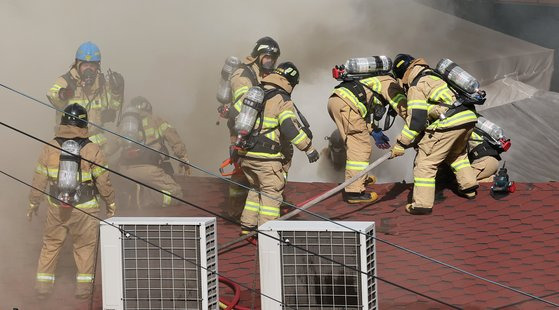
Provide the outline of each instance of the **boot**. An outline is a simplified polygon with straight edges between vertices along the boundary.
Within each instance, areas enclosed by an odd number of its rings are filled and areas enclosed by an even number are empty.
[[[366,186],[370,186],[374,185],[377,181],[377,180],[376,176],[372,175],[371,175],[365,180],[364,185]]]
[[[345,190],[342,194],[343,198],[344,201],[351,204],[366,203],[374,202],[378,199],[378,195],[374,192],[367,193],[367,192],[354,193],[350,192],[345,192]]]
[[[41,300],[45,300],[46,299],[51,295],[53,287],[53,283],[37,282],[35,286],[35,290],[37,299]]]
[[[75,294],[74,294],[77,299],[87,299],[91,297],[92,291],[92,284],[90,283],[77,283],[77,286],[75,290]]]
[[[428,215],[432,213],[432,208],[427,208],[419,207],[415,206],[412,202],[412,204],[407,204],[405,208],[406,212],[413,215]]]

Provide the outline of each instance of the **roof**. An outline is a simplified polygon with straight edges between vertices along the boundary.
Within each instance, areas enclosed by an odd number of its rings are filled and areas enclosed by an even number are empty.
[[[403,208],[410,196],[412,185],[399,183],[374,185],[381,198],[376,203],[364,205],[348,205],[342,202],[340,195],[332,197],[309,210],[333,219],[348,221],[375,221],[377,236],[377,268],[379,277],[434,298],[465,308],[544,309],[546,305],[519,294],[429,261],[385,243],[390,242],[486,278],[559,303],[559,210],[556,206],[559,199],[559,183],[517,183],[517,192],[497,201],[489,196],[489,184],[482,184],[477,200],[468,200],[455,196],[449,189],[443,192],[444,198],[435,205],[434,214],[427,216],[413,216],[406,214]],[[2,289],[0,307],[26,309],[88,309],[89,302],[79,302],[73,298],[74,265],[68,243],[63,251],[57,274],[57,282],[54,294],[49,300],[40,303],[33,298],[33,279],[40,243],[41,227],[34,225],[35,237],[25,243],[26,253],[14,250],[13,259],[7,260],[2,269],[3,282],[11,285]],[[219,255],[219,273],[248,287],[258,288],[258,268],[255,246],[245,241]],[[217,179],[191,177],[182,181],[186,200],[219,213],[226,200],[227,184]],[[442,305],[379,280],[378,293],[381,308],[411,309],[446,308]],[[186,206],[162,209],[120,209],[118,216],[208,216],[208,213]],[[331,188],[335,184],[291,182],[285,190],[288,201],[302,202]],[[239,230],[237,226],[218,219],[218,243],[223,244],[238,237]],[[259,306],[259,298],[244,287],[240,305],[250,307],[252,303]],[[93,310],[101,307],[101,291],[100,268],[98,268]],[[293,220],[314,220],[310,215],[300,214]],[[221,286],[221,296],[229,296],[231,291]],[[8,265],[24,266],[23,272]],[[30,248],[36,249],[35,255],[28,255]]]

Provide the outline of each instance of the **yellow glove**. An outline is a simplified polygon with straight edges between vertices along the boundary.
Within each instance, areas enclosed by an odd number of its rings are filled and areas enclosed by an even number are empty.
[[[112,202],[114,203],[109,204],[106,209],[107,217],[113,217],[115,215],[116,207],[116,203]]]
[[[179,166],[179,175],[188,176],[190,176],[190,166],[186,164],[182,163],[180,163]],[[181,160],[187,163],[189,163],[188,159],[185,157]]]
[[[32,203],[30,203],[28,208],[26,216],[27,216],[29,222],[31,222],[33,215],[33,213],[36,217],[38,214],[38,209],[39,205],[36,205]]]
[[[405,154],[405,150],[404,148],[398,140],[397,143],[393,146],[391,150],[391,154],[390,159],[401,156]]]

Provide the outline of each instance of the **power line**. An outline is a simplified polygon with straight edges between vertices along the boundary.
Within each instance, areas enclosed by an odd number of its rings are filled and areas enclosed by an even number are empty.
[[[4,126],[15,131],[63,152],[73,157],[75,157],[120,176],[135,183],[146,187],[162,194],[169,196],[174,199],[216,216],[236,224],[240,224],[233,220],[212,211],[204,208],[193,203],[166,193],[154,187],[137,180],[87,159],[80,156],[76,155],[48,142],[34,136],[2,122],[0,122],[0,125]],[[381,281],[391,284],[415,294],[434,301],[456,309],[461,309],[445,302],[394,283],[374,275],[371,275],[356,268],[336,261],[330,258],[311,251],[300,246],[294,245],[285,241],[255,229],[252,230],[279,242],[293,247],[341,266],[342,267],[355,271],[359,273],[379,279]],[[50,197],[51,195],[41,190],[42,193],[44,193]],[[28,184],[16,179],[17,180],[27,185]],[[1,171],[0,172],[7,175],[5,172]],[[9,176],[11,177],[15,179],[15,177]],[[36,188],[31,186],[29,187]]]
[[[559,307],[559,305],[518,289],[514,288],[472,273],[457,267],[404,247],[388,241],[375,237],[376,240],[422,258],[449,268],[461,273],[471,276],[478,279],[501,287],[511,291],[515,292],[551,305]],[[168,157],[183,164],[187,165],[207,174],[249,190],[252,188],[221,176],[211,172],[185,161],[150,147],[121,135],[94,123],[87,121],[88,124],[117,136],[123,139],[155,152],[166,157]],[[301,211],[349,230],[360,234],[364,234],[352,228],[323,216],[310,211],[301,209],[291,203],[275,198],[269,196],[259,191],[258,193],[276,201],[281,202],[293,208]],[[52,109],[64,114],[69,114],[52,106],[15,89],[0,83],[0,86]],[[1,124],[44,143],[46,142],[22,132],[6,124]],[[122,176],[132,181],[132,179],[115,172],[114,173]],[[207,211],[212,214],[221,217],[215,213]],[[156,188],[150,187],[154,190],[160,192]],[[182,201],[172,196],[170,197]],[[254,229],[253,231],[258,231]]]
[[[97,216],[87,212],[70,204],[64,202],[53,195],[26,182],[0,169],[0,173],[12,179],[44,194],[49,197],[67,205],[71,207],[72,209],[77,210],[118,230],[127,238],[133,237],[144,242],[149,245],[159,249],[191,264],[202,269],[206,270],[210,275],[213,274],[226,278],[231,281],[251,291],[253,291],[282,305],[288,307],[280,301],[276,299],[249,287],[241,283],[230,278],[224,276],[215,271],[212,271],[205,267],[182,256],[160,246],[146,239],[126,230],[115,225]]]

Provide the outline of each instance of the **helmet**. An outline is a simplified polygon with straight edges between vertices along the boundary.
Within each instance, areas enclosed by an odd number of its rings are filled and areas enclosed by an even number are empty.
[[[134,97],[130,102],[130,105],[133,107],[139,109],[137,110],[145,111],[149,113],[153,112],[152,111],[152,106],[151,104],[145,97],[141,96],[136,96],[138,97]]]
[[[75,57],[77,60],[89,62],[100,62],[101,60],[101,54],[99,49],[97,45],[89,41],[80,45],[77,51],[76,50],[76,55]]]
[[[255,58],[263,54],[265,55],[269,55],[276,59],[280,56],[280,49],[278,44],[275,40],[270,37],[266,36],[267,37],[260,38],[256,43],[251,53],[251,56]]]
[[[411,63],[415,58],[408,54],[398,54],[395,58],[393,63],[393,67],[392,69],[394,73],[397,78],[402,79],[406,71]]]
[[[278,74],[286,78],[291,85],[293,87],[299,83],[299,75],[300,77],[299,71],[295,65],[291,62],[285,62],[280,64],[279,64],[277,68],[274,70],[274,73]]]
[[[82,106],[76,103],[69,105],[64,109],[64,114],[62,115],[60,125],[66,125],[75,126],[81,128],[86,128],[88,119],[87,113],[86,109]]]

